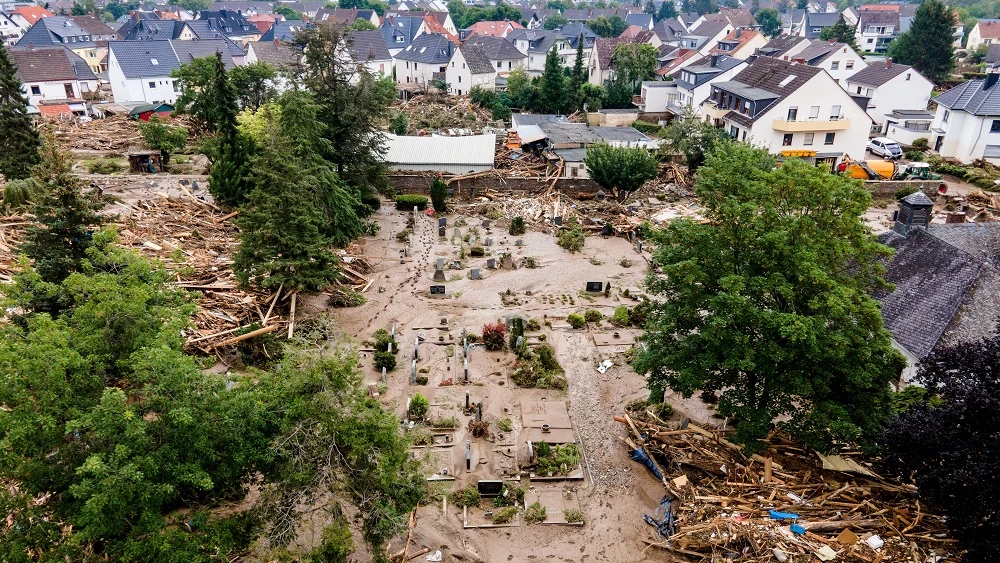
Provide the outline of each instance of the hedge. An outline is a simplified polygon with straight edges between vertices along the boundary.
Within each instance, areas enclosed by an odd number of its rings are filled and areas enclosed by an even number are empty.
[[[421,211],[425,210],[428,203],[428,199],[426,196],[418,195],[397,195],[395,198],[396,210],[405,211],[412,210],[415,206]]]

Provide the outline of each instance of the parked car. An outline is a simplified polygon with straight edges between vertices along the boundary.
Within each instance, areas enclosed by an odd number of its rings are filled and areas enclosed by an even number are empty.
[[[870,140],[866,148],[874,154],[889,160],[895,160],[903,157],[903,152],[899,144],[895,141],[886,137],[877,137]]]

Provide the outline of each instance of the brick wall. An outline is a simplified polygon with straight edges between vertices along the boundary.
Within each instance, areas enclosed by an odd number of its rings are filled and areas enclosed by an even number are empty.
[[[900,189],[916,187],[920,189],[932,199],[938,195],[938,188],[942,182],[941,180],[904,180],[902,181],[865,181],[865,185],[876,197],[881,196],[894,196]]]
[[[506,178],[502,184],[496,176],[483,176],[475,178],[454,182],[448,185],[458,197],[467,198],[476,197],[476,192],[481,193],[487,190],[502,192],[510,191],[516,194],[523,195],[546,190],[552,184],[551,180],[546,182],[543,178]],[[399,174],[390,174],[389,179],[392,186],[404,193],[423,194],[429,194],[431,184],[434,178],[430,176]],[[580,179],[564,178],[557,181],[555,189],[569,195],[576,193],[594,193],[602,188],[591,179]]]

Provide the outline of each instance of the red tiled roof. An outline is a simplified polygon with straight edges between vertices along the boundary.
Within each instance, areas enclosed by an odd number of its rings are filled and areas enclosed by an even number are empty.
[[[44,116],[58,116],[64,114],[68,114],[72,112],[68,104],[40,104],[38,108],[40,113]]]
[[[53,14],[43,7],[35,6],[23,6],[15,9],[12,13],[22,15],[32,26],[40,19],[44,17],[51,17]]]
[[[479,35],[497,37],[504,37],[508,30],[524,28],[519,23],[511,21],[481,21],[474,24],[468,28],[469,35]]]
[[[424,15],[424,21],[427,33],[437,33],[446,36],[450,41],[456,45],[460,44],[458,37],[448,31],[438,20],[433,14]]]
[[[1000,38],[1000,22],[990,21],[980,21],[978,24],[981,38],[985,38],[996,39]]]

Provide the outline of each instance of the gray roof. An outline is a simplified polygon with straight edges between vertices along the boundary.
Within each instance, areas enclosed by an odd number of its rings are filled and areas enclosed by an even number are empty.
[[[765,89],[749,86],[737,80],[719,82],[714,85],[721,89],[743,98],[750,100],[764,100],[777,98],[778,94]]]
[[[572,149],[560,149],[553,151],[560,157],[567,162],[584,162],[587,150],[586,148],[576,148]]]
[[[230,37],[252,35],[259,35],[260,31],[256,26],[248,21],[240,12],[236,11],[223,9],[216,11],[201,11],[197,20],[192,20],[195,22],[206,22],[209,28],[220,31]]]
[[[226,10],[239,11],[244,13],[251,12],[269,14],[273,12],[275,4],[270,2],[250,1],[225,0],[221,1],[216,1],[212,3],[211,8],[214,11]]]
[[[385,161],[398,166],[413,165],[427,166],[438,165],[447,165],[493,166],[496,138],[494,134],[457,137],[435,136],[398,136],[390,134],[387,137]]]
[[[804,61],[810,65],[815,65],[819,64],[835,53],[846,47],[846,43],[818,40],[816,40],[810,45],[790,58]]]
[[[818,27],[823,28],[830,27],[837,23],[841,15],[840,13],[809,13],[806,17],[806,28],[805,26],[806,37],[812,39],[819,38],[821,32],[814,32],[812,29]]]
[[[746,63],[746,61],[732,57],[721,55],[715,55],[715,66],[712,65],[713,55],[709,55],[704,57],[685,67],[677,74],[682,78],[675,78],[674,82],[680,87],[690,90],[702,85],[723,73]],[[686,80],[686,71],[693,74],[693,81]]]
[[[517,40],[526,40],[528,43],[528,53],[547,53],[561,36],[554,31],[542,30],[514,29],[506,38],[516,45]]]
[[[83,60],[69,50],[62,47],[46,47],[33,49],[18,47],[6,47],[11,58],[18,67],[17,74],[18,79],[23,82],[43,82],[73,80],[96,80],[96,77]]]
[[[478,45],[466,44],[460,48],[471,74],[489,74],[497,72],[492,63],[482,47]]]
[[[38,20],[17,42],[15,46],[26,47],[30,44],[36,47],[51,46],[64,46],[72,48],[79,48],[92,47],[97,39],[93,33],[82,27],[69,16],[50,16]]]
[[[282,44],[269,41],[259,41],[250,43],[248,48],[253,50],[255,56],[258,61],[267,63],[276,68],[287,68],[291,67],[298,61],[298,57],[292,49]]]
[[[884,322],[897,342],[918,358],[923,358],[943,341],[978,339],[995,330],[1000,309],[997,305],[997,258],[1000,253],[1000,224],[967,223],[963,224],[931,224],[925,229],[913,229],[905,237],[893,232],[881,235],[880,240],[897,251],[888,264],[886,279],[896,287],[892,292],[878,294]]]
[[[132,22],[128,28],[125,28],[121,31],[122,39],[129,40],[178,39],[180,36],[187,22],[178,20],[153,20],[141,19]]]
[[[996,43],[991,43],[988,47],[987,53],[985,58],[985,62],[990,65],[995,63],[1000,62],[1000,44]]]
[[[214,57],[218,53],[222,53],[224,63],[227,69],[232,69],[235,65],[232,53],[229,48],[229,42],[222,39],[216,39],[212,40],[172,40],[170,43],[181,65],[190,63],[196,59],[208,57]]]
[[[524,126],[539,125],[543,123],[556,122],[567,122],[567,118],[563,115],[549,114],[538,114],[516,113],[512,115],[512,127],[516,130],[520,127]]]
[[[705,37],[710,39],[715,37],[721,33],[727,28],[731,28],[732,26],[727,20],[724,19],[720,20],[706,20],[696,28],[690,30],[688,34],[695,36]]]
[[[758,106],[754,114],[749,116],[733,111],[729,112],[726,117],[743,126],[748,126],[767,112],[769,108],[795,91],[823,70],[820,68],[788,62],[768,57],[759,57],[736,75],[732,81],[718,83],[714,86],[748,99],[757,101],[774,100],[769,103]]]
[[[985,79],[974,79],[959,85],[932,99],[939,104],[954,111],[964,111],[979,116],[1000,116],[1000,88],[995,85],[985,90]]]
[[[848,82],[877,87],[908,71],[914,70],[910,66],[901,64],[888,62],[884,63],[880,62],[876,62],[861,70],[848,78]]]
[[[416,62],[430,64],[444,64],[451,60],[455,46],[447,37],[441,34],[425,33],[413,40],[408,47],[396,55],[396,58]]]
[[[584,37],[584,44],[585,48],[591,48],[598,36],[582,23],[573,22],[568,24],[556,31],[566,39],[572,48],[576,49],[580,34],[582,33]]]
[[[766,44],[758,49],[758,54],[775,57],[779,57],[789,50],[807,39],[803,37],[794,35],[782,35],[772,39]]]
[[[169,76],[172,71],[180,68],[180,63],[170,41],[166,40],[152,40],[148,41],[109,41],[109,50],[117,60],[126,78],[144,78],[156,76]]]
[[[629,14],[623,19],[630,25],[635,25],[645,29],[650,29],[653,23],[653,17],[651,14],[641,13],[636,14]]]
[[[275,22],[273,26],[260,37],[258,41],[273,41],[276,39],[280,41],[288,41],[292,40],[296,32],[315,27],[315,23],[298,20],[284,20]]]
[[[674,18],[670,18],[656,23],[653,28],[654,32],[661,41],[666,42],[677,41],[683,35],[687,33],[686,29],[681,22]]]
[[[417,37],[424,22],[423,17],[409,16],[393,16],[385,18],[379,30],[380,30],[389,49],[405,49]]]
[[[391,56],[386,45],[385,40],[381,32],[377,30],[368,30],[366,31],[352,31],[347,34],[348,40],[348,49],[351,54],[352,58],[355,62],[378,61],[391,60]]]
[[[476,35],[466,40],[465,45],[472,44],[481,46],[490,60],[524,59],[524,54],[517,50],[511,42],[505,38],[494,37],[492,36]]]

